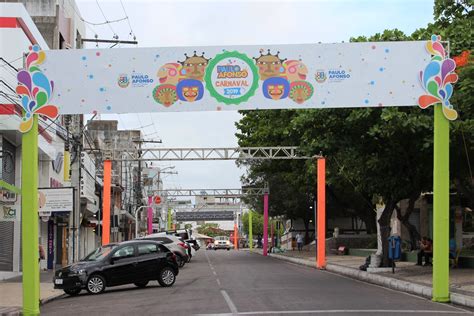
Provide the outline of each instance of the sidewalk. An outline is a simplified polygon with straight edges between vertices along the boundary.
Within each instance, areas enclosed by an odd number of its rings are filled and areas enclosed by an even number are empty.
[[[410,262],[397,262],[395,272],[386,272],[370,273],[359,270],[359,266],[365,263],[365,258],[356,256],[344,256],[330,255],[326,257],[327,265],[325,270],[344,275],[352,278],[397,290],[429,298],[432,296],[432,267],[417,266]],[[463,306],[474,307],[474,269],[450,269],[450,282],[451,302]],[[306,266],[315,267],[316,259],[314,253],[306,251],[288,251],[278,254],[269,253],[269,256],[279,259]],[[257,249],[252,252],[262,254],[261,249]]]
[[[22,310],[22,276],[18,276],[1,281],[0,282],[0,315],[19,315]],[[64,294],[64,292],[59,290],[55,290],[52,281],[53,275],[53,271],[40,271],[40,304],[43,304]]]

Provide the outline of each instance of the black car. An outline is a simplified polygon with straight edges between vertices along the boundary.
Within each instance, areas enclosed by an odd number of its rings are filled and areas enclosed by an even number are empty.
[[[176,261],[176,257],[169,249],[157,242],[153,241],[140,241],[136,240],[113,244],[110,244],[100,247],[80,261],[56,271],[53,281],[55,289],[62,289],[66,293],[70,295],[76,295],[80,293],[82,289],[86,289],[90,294],[98,294],[104,291],[106,287],[127,284],[134,284],[139,287],[145,287],[150,280],[157,280],[161,286],[168,287],[173,285],[179,270]]]

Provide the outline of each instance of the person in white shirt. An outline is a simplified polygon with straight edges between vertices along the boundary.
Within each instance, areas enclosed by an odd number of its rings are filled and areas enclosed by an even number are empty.
[[[297,233],[296,238],[298,249],[298,251],[301,251],[303,248],[303,238],[301,234],[299,233]]]

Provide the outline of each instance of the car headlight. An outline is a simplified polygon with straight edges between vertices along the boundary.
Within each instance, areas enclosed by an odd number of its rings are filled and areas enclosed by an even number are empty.
[[[68,275],[71,276],[80,276],[86,274],[86,270],[82,269],[79,270],[74,271],[70,271],[72,272]]]
[[[216,246],[218,243],[217,239],[214,243]]]

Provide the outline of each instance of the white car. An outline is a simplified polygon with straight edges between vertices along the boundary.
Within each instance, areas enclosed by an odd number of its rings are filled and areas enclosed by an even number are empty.
[[[232,245],[231,245],[229,237],[225,236],[217,236],[215,237],[214,238],[214,250],[221,249],[227,249],[228,251],[231,249]]]

